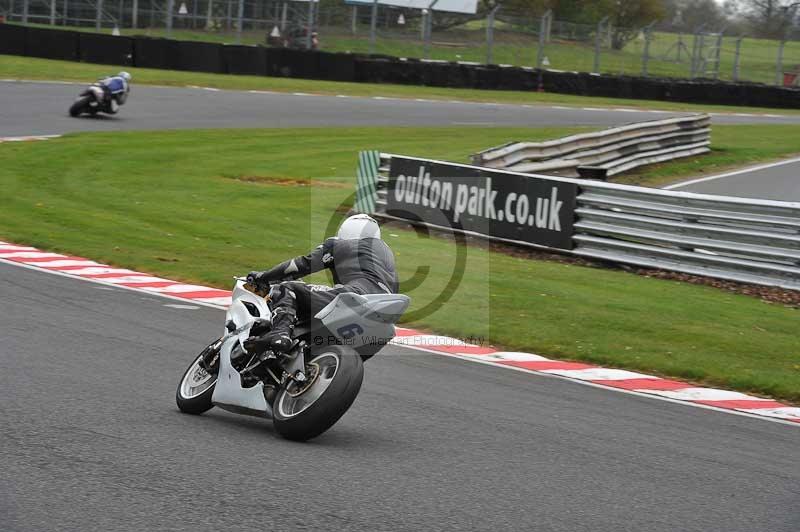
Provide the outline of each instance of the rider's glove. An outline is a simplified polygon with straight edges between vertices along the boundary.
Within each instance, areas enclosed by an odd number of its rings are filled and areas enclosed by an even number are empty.
[[[268,285],[269,282],[266,278],[266,271],[251,271],[247,276],[247,282],[256,285]]]
[[[269,348],[270,344],[268,340],[263,336],[251,336],[243,342],[243,346],[248,353],[259,353],[263,352]]]

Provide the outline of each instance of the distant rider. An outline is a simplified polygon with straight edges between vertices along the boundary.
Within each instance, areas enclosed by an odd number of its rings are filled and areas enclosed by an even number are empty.
[[[252,271],[248,276],[248,282],[259,284],[275,283],[270,292],[273,312],[271,330],[264,335],[250,337],[244,344],[245,350],[258,352],[270,349],[277,352],[288,352],[292,344],[292,331],[298,320],[308,320],[334,299],[338,294],[350,292],[360,294],[397,293],[399,286],[393,253],[382,239],[378,223],[368,215],[358,214],[343,220],[336,237],[329,238],[307,255],[294,258],[263,272]],[[332,271],[335,287],[308,284],[295,280],[327,268]]]
[[[117,75],[104,78],[97,82],[104,90],[106,94],[106,99],[109,103],[110,113],[116,113],[121,105],[124,105],[130,92],[130,87],[131,75],[125,71],[120,71]]]

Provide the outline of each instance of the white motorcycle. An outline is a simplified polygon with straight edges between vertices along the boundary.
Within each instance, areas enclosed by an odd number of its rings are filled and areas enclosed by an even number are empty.
[[[186,371],[180,381],[176,394],[177,405],[183,413],[201,414],[216,406],[232,412],[271,419],[277,432],[288,439],[302,441],[315,437],[327,430],[348,410],[359,392],[363,378],[363,361],[375,354],[395,336],[395,324],[411,302],[407,296],[396,294],[359,295],[352,293],[339,294],[308,323],[298,323],[293,332],[294,345],[287,354],[278,354],[268,351],[261,353],[248,353],[242,344],[249,336],[265,334],[271,326],[268,287],[257,286],[237,277],[231,304],[226,314],[225,334],[201,352]]]

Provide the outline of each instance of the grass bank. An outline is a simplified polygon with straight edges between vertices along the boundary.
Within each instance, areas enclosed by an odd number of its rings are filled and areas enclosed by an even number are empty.
[[[693,112],[735,112],[800,114],[800,110],[693,104],[644,100],[588,97],[551,93],[459,89],[403,85],[338,82],[271,77],[215,74],[123,67],[134,75],[134,85],[140,84],[184,87],[190,85],[237,90],[259,90],[371,97],[376,96],[404,98],[419,98],[516,104],[547,105],[641,108]],[[118,65],[102,65],[4,55],[0,55],[0,79],[55,80],[89,82],[124,68]]]
[[[546,139],[575,130],[540,130],[457,128],[344,128],[340,129],[190,131],[70,135],[41,143],[0,144],[0,238],[82,255],[183,280],[228,287],[231,276],[308,251],[338,220],[351,199],[356,150],[370,147],[451,160],[463,160],[471,151],[512,138]],[[797,336],[798,311],[710,288],[636,276],[624,272],[518,258],[390,228],[384,235],[396,253],[404,290],[413,298],[414,324],[447,334],[482,336],[505,348],[653,372],[800,402],[800,341]],[[729,136],[741,144],[768,131],[747,126],[729,126],[738,132]],[[457,285],[447,285],[461,263],[463,276]],[[795,135],[797,130],[784,128],[771,133],[775,137]],[[448,299],[436,308],[436,299]]]

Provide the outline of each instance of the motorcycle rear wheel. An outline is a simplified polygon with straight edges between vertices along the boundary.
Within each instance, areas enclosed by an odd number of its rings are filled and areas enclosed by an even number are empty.
[[[85,112],[92,97],[90,96],[84,96],[77,99],[72,105],[69,110],[69,116],[76,117]]]
[[[331,346],[312,349],[306,365],[309,383],[301,386],[293,381],[282,387],[278,392],[273,403],[273,423],[277,432],[287,439],[298,441],[305,441],[320,435],[331,427],[342,417],[352,404],[359,393],[363,378],[363,364],[360,356],[353,350],[343,346]]]
[[[176,402],[179,409],[185,413],[199,415],[213,408],[212,398],[218,375],[207,371],[199,365],[210,348],[218,342],[214,342],[204,349],[195,359],[183,375],[179,383],[176,393]]]

